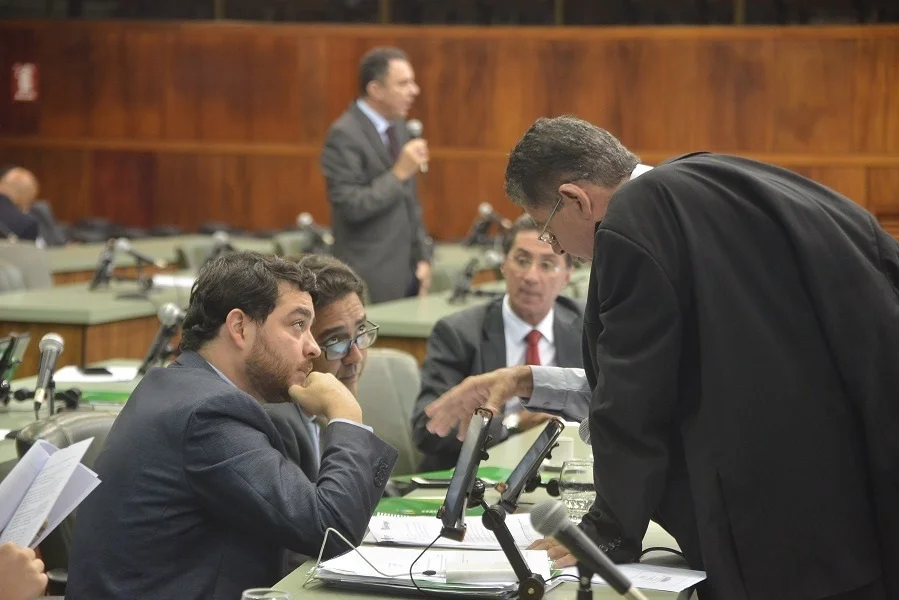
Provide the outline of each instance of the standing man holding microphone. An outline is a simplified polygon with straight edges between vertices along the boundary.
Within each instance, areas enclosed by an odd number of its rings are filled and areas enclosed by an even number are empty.
[[[361,58],[359,70],[359,96],[330,128],[320,157],[331,208],[335,256],[349,265],[365,279],[373,303],[426,294],[430,285],[430,251],[417,192],[416,174],[427,171],[428,151],[427,142],[421,138],[421,123],[416,121],[405,122],[405,117],[420,91],[407,55],[400,49],[382,47],[371,50]]]

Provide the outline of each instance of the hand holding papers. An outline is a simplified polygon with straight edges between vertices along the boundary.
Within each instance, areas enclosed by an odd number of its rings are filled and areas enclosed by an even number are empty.
[[[35,547],[73,511],[81,502],[100,482],[95,473],[79,463],[94,438],[90,438],[61,450],[42,440],[38,440],[0,484],[0,543],[12,542],[22,547]]]

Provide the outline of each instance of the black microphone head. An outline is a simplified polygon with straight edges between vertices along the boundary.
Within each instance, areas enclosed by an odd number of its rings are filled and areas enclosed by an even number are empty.
[[[115,249],[120,252],[128,252],[131,250],[131,246],[130,241],[126,238],[122,237],[115,240]]]
[[[579,429],[579,436],[584,443],[591,446],[591,441],[589,425],[589,418],[585,418],[580,424]]]
[[[169,302],[162,305],[159,309],[157,315],[161,323],[166,327],[170,327],[174,326],[183,320],[184,314],[180,308],[173,303]]]
[[[494,211],[492,205],[486,202],[484,202],[479,205],[478,210],[479,214],[481,218],[486,218],[492,215]]]
[[[42,353],[48,350],[55,349],[61,354],[64,348],[64,343],[63,339],[59,334],[50,332],[42,337],[39,343],[39,349]]]
[[[410,119],[406,124],[407,132],[411,138],[420,138],[423,133],[423,125],[421,121],[417,119]]]
[[[565,524],[569,522],[567,512],[563,505],[559,501],[549,500],[536,505],[531,509],[530,516],[531,525],[541,534],[548,537],[553,536],[559,532]]]

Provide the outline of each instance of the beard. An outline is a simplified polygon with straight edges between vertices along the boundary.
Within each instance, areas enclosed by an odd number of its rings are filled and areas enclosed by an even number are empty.
[[[261,330],[246,362],[246,372],[249,384],[265,403],[277,403],[290,402],[291,398],[288,392],[290,386],[294,383],[298,365],[286,360],[277,353],[268,342],[266,337]],[[301,362],[302,370],[308,374],[311,370],[311,361],[305,360]]]

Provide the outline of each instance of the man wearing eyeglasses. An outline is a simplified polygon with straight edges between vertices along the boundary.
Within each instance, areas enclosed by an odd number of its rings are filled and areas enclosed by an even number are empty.
[[[355,397],[358,390],[358,383],[366,362],[367,351],[377,338],[378,327],[367,320],[364,303],[367,292],[365,283],[349,266],[335,258],[323,255],[308,255],[298,261],[298,266],[313,275],[316,281],[313,302],[315,317],[311,327],[312,334],[321,351],[320,355],[312,359],[312,371],[334,375]],[[321,459],[320,438],[321,427],[314,416],[308,415],[296,403],[264,404],[265,409],[284,441],[287,458],[298,465],[312,481],[317,481]],[[304,562],[309,557],[295,553],[287,553],[285,572],[289,572]]]
[[[701,152],[673,158],[634,179],[638,158],[608,132],[573,116],[537,120],[512,150],[506,170],[506,194],[546,227],[554,251],[593,259],[584,330],[585,372],[540,373],[538,368],[518,367],[472,378],[428,408],[430,431],[445,435],[478,404],[495,405],[505,396],[553,395],[561,404],[575,396],[588,400],[596,499],[579,526],[616,563],[639,560],[649,520],[655,520],[675,538],[690,566],[708,573],[699,599],[884,600],[899,596],[899,361],[899,244],[867,210],[831,189],[782,168],[740,157]],[[556,543],[540,543],[561,566],[576,560]]]
[[[539,230],[532,219],[525,215],[518,219],[506,239],[505,257],[501,268],[506,281],[507,292],[503,298],[463,310],[440,320],[429,337],[427,354],[422,371],[422,386],[412,418],[413,436],[418,447],[424,454],[419,470],[426,471],[455,467],[462,444],[453,435],[443,438],[427,431],[424,409],[434,400],[469,376],[489,372],[502,367],[527,364],[582,367],[580,340],[583,318],[582,304],[559,295],[570,279],[572,264],[570,257],[557,256],[548,245],[538,240]],[[492,444],[498,443],[515,434],[537,426],[549,419],[549,414],[525,411],[518,397],[505,402],[502,410],[493,421]]]

